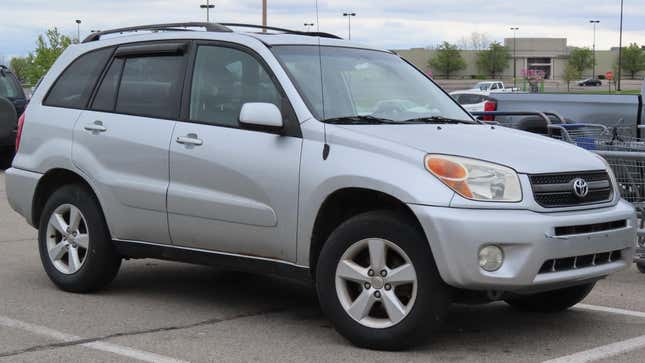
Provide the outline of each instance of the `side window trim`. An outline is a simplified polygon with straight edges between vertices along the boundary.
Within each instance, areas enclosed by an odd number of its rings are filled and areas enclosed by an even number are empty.
[[[302,134],[297,116],[289,99],[281,84],[276,76],[265,60],[254,50],[242,44],[216,40],[198,40],[192,42],[191,50],[187,53],[189,57],[182,97],[181,113],[179,121],[183,122],[209,125],[215,127],[233,128],[252,132],[275,133],[275,132],[260,131],[234,126],[219,125],[203,122],[190,120],[190,108],[193,78],[198,50],[199,46],[216,46],[230,48],[246,53],[255,59],[261,66],[270,78],[280,95],[282,104],[287,109],[283,113],[283,118],[285,122],[284,136],[288,136],[302,138]]]
[[[50,85],[44,97],[42,98],[41,105],[44,106],[73,109],[87,110],[93,98],[93,96],[102,78],[108,67],[108,63],[111,63],[111,59],[117,47],[112,45],[113,46],[109,46],[93,49],[88,51],[75,57],[57,76],[55,80]],[[76,61],[82,57],[91,53],[101,51],[109,48],[113,49],[107,61],[90,91],[90,96],[81,108],[74,107],[58,106],[48,104],[48,98],[55,87],[62,77]],[[39,86],[43,78],[42,78],[37,83]]]

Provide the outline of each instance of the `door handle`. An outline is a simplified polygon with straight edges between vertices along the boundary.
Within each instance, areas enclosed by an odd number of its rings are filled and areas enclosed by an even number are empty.
[[[94,133],[103,132],[107,131],[107,128],[103,126],[103,122],[96,120],[98,121],[94,121],[94,123],[85,125],[84,128],[86,131],[90,131]]]
[[[191,133],[185,136],[181,136],[177,137],[176,142],[180,144],[188,145],[199,146],[203,144],[203,140],[199,139],[196,134]]]

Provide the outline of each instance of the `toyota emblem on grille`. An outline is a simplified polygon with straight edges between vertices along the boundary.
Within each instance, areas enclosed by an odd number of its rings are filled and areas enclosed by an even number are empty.
[[[584,179],[578,178],[573,181],[573,191],[575,195],[579,198],[583,198],[587,196],[589,191],[589,187],[587,182]]]

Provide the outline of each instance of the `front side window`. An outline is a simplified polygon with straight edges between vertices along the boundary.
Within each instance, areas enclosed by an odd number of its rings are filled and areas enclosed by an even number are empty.
[[[54,84],[44,102],[45,105],[50,106],[72,108],[84,108],[98,79],[106,64],[113,50],[112,48],[106,48],[87,53],[76,59],[62,74]]]
[[[458,106],[452,98],[446,94],[423,74],[394,54],[378,51],[349,48],[321,46],[277,46],[272,48],[294,82],[314,115],[320,120],[334,120],[342,118],[378,118],[382,120],[401,122],[417,122],[423,118],[446,118],[468,122],[473,122],[472,118]]]
[[[233,48],[217,46],[200,46],[197,52],[192,81],[190,111],[190,120],[212,124],[234,127],[238,127],[239,115],[244,103],[255,102],[272,103],[280,108],[282,97],[265,68],[251,55],[243,51]]]
[[[175,119],[179,118],[179,113],[184,75],[185,61],[183,56],[147,56],[143,57],[126,58],[117,95],[116,112],[121,113],[149,117]],[[109,88],[110,82],[109,78],[107,83]]]

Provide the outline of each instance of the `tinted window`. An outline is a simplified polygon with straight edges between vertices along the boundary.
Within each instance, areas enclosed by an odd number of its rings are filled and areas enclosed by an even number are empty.
[[[116,112],[143,116],[174,119],[178,118],[181,92],[184,78],[184,58],[180,56],[152,56],[150,57],[126,58],[117,98]]]
[[[0,97],[17,98],[24,98],[22,90],[17,82],[9,73],[3,74],[5,75],[0,74]]]
[[[485,98],[485,97],[481,95],[471,94],[462,94],[460,98],[459,99],[459,103],[463,105],[477,104],[483,102]]]
[[[106,63],[112,52],[112,48],[106,48],[83,55],[74,61],[62,74],[55,83],[46,99],[44,103],[50,106],[77,108],[84,108],[97,81]]]
[[[193,76],[191,95],[190,120],[228,126],[237,126],[240,112],[244,103],[251,102],[261,102],[272,103],[281,108],[281,95],[265,69],[254,57],[245,52],[231,48],[211,46],[199,46]]]
[[[116,96],[122,69],[123,67],[124,59],[120,58],[114,60],[104,78],[98,90],[93,102],[92,109],[102,111],[113,111],[115,106]]]

